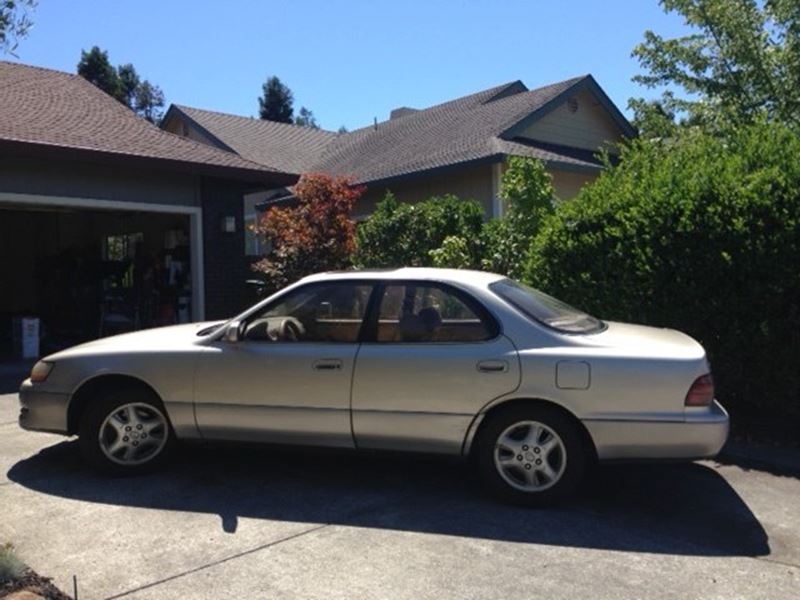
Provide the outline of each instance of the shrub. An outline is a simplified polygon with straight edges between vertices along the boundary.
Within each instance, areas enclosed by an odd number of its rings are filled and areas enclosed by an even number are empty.
[[[364,187],[354,186],[349,179],[318,174],[303,175],[293,190],[300,204],[295,207],[272,207],[266,211],[254,228],[255,232],[263,237],[269,250],[265,257],[253,265],[253,269],[266,275],[267,289],[278,289],[306,275],[321,271],[341,269],[350,266],[352,254],[355,248],[355,223],[349,218],[353,206],[364,191]]]
[[[455,236],[449,236],[444,239],[440,248],[429,251],[433,266],[440,268],[448,268],[467,269],[476,267],[475,260],[474,248],[471,248],[469,241],[462,237],[453,235]]]
[[[478,241],[483,222],[483,210],[479,204],[471,200],[462,200],[454,195],[439,196],[414,204],[398,202],[389,192],[369,218],[358,226],[355,263],[366,268],[386,268],[408,266],[430,266],[435,263],[431,252],[440,248],[447,237],[453,236],[463,239],[459,244],[465,247],[471,262],[477,264]]]
[[[526,278],[534,285],[602,317],[676,328],[696,337],[707,349],[714,371],[719,396],[736,414],[800,415],[800,371],[797,360],[800,346],[800,137],[779,125],[760,124],[732,130],[720,138],[689,130],[670,142],[633,141],[622,153],[620,165],[607,170],[574,201],[559,206],[534,241]]]
[[[509,157],[501,182],[500,196],[506,205],[506,213],[502,218],[489,220],[484,227],[481,238],[482,257],[481,266],[484,270],[500,273],[516,279],[522,277],[527,262],[532,238],[538,231],[544,219],[553,212],[554,202],[554,192],[550,175],[541,161],[531,158]]]
[[[18,557],[15,552],[12,543],[7,543],[0,545],[0,583],[15,581],[24,575],[26,567]]]

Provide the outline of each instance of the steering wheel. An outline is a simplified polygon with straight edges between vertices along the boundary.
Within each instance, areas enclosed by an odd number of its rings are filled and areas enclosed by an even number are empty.
[[[279,339],[285,341],[299,341],[302,334],[302,327],[293,319],[287,318],[282,320],[279,329]]]

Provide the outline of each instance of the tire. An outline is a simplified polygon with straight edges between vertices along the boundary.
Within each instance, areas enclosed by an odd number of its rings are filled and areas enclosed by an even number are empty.
[[[174,434],[161,401],[153,392],[143,388],[132,386],[119,389],[105,389],[97,397],[92,399],[82,416],[79,431],[79,446],[84,459],[93,467],[106,475],[134,475],[148,471],[164,461],[174,442]]]
[[[490,492],[506,502],[521,505],[539,507],[549,506],[563,500],[574,493],[583,480],[588,464],[588,453],[577,425],[567,416],[556,409],[546,406],[515,406],[490,416],[482,428],[476,441],[476,459],[479,476]]]

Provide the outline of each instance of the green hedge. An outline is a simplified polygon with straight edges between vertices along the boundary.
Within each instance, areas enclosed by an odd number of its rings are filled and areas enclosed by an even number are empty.
[[[446,238],[454,236],[463,239],[471,256],[478,253],[478,241],[483,225],[483,208],[474,200],[462,200],[451,194],[431,198],[414,204],[398,202],[392,194],[388,193],[370,217],[359,225],[357,232],[357,249],[353,260],[356,265],[367,268],[385,268],[409,266],[432,266],[435,260],[431,252],[440,249]]]
[[[620,165],[607,170],[575,200],[559,206],[533,241],[526,277],[531,284],[606,319],[630,321],[679,329],[698,339],[707,349],[717,385],[717,394],[736,416],[751,417],[762,414],[800,418],[800,137],[779,125],[761,124],[731,131],[719,138],[688,130],[678,139],[659,142],[636,141],[623,151]]]

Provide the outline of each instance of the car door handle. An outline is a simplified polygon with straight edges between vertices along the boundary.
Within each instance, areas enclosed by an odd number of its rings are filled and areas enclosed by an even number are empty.
[[[342,368],[342,362],[337,359],[322,359],[314,362],[312,366],[316,370],[322,371],[341,370]]]
[[[508,363],[503,360],[485,360],[477,363],[477,367],[478,371],[486,373],[499,373],[508,371]]]

